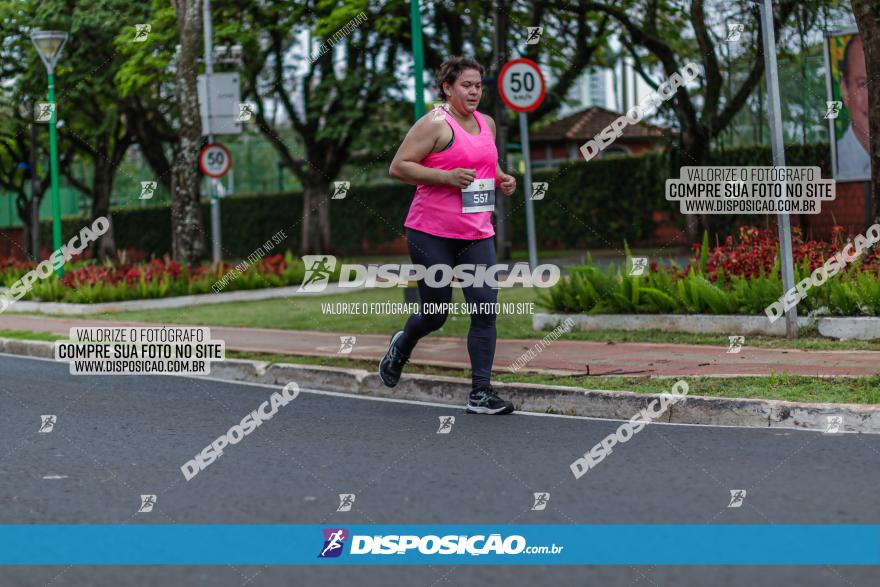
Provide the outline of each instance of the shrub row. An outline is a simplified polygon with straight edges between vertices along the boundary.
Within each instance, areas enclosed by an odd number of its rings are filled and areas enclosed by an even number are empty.
[[[678,175],[675,152],[649,154],[637,157],[610,157],[587,162],[570,162],[555,170],[536,171],[532,180],[549,182],[547,197],[535,203],[536,230],[540,247],[611,248],[624,239],[634,243],[649,244],[655,227],[652,215],[654,211],[673,211],[672,217],[684,222],[675,204],[664,200],[665,179]],[[329,201],[333,243],[337,254],[356,254],[366,245],[392,241],[402,235],[403,224],[415,187],[397,182],[366,185],[353,182],[346,199]],[[239,195],[222,199],[221,218],[224,259],[245,258],[271,235],[283,229],[289,237],[285,248],[298,250],[303,197],[301,191],[255,195]],[[113,210],[114,231],[118,249],[138,249],[151,257],[160,257],[171,252],[170,209],[166,206]],[[771,165],[772,159],[769,147],[748,147],[713,153],[712,165]],[[788,165],[820,165],[827,177],[829,165],[828,144],[787,147]],[[526,236],[522,177],[517,176],[520,188],[510,201],[514,246],[525,247]],[[712,228],[723,235],[734,231],[741,219],[753,222],[755,217],[720,216],[712,219]],[[63,219],[62,231],[65,241],[79,230],[86,221],[78,217]],[[202,204],[206,249],[210,232],[208,202]],[[51,222],[44,222],[41,228],[42,243],[51,243]]]

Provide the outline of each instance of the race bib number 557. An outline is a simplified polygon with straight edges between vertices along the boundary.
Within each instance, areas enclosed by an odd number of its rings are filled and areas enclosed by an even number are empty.
[[[495,210],[495,182],[494,178],[487,178],[485,179],[476,179],[468,186],[462,190],[462,213],[491,212]]]

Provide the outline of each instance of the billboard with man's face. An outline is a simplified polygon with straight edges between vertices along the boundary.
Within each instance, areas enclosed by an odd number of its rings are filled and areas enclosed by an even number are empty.
[[[865,55],[860,35],[856,33],[831,33],[826,38],[826,51],[828,98],[827,118],[830,126],[833,170],[835,180],[869,181],[871,177],[871,163],[869,153],[868,88]]]

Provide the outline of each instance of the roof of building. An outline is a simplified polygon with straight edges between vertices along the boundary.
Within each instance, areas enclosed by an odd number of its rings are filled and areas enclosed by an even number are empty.
[[[550,141],[567,140],[586,141],[592,139],[615,120],[623,114],[596,106],[574,113],[570,115],[548,124],[530,133],[530,141]],[[642,122],[634,125],[627,125],[619,139],[632,139],[657,138],[663,136],[663,130],[659,127]]]

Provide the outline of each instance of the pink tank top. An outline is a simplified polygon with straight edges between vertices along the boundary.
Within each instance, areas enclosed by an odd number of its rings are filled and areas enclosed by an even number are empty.
[[[421,185],[417,186],[404,226],[441,237],[473,240],[490,237],[495,234],[491,221],[492,211],[462,213],[462,192],[460,188],[444,185]],[[475,111],[474,115],[480,128],[480,135],[473,135],[464,130],[448,112],[441,108],[442,113],[454,131],[454,141],[451,147],[443,151],[428,154],[420,163],[427,167],[448,170],[459,168],[476,169],[476,179],[495,179],[498,155],[491,129],[481,114]]]

